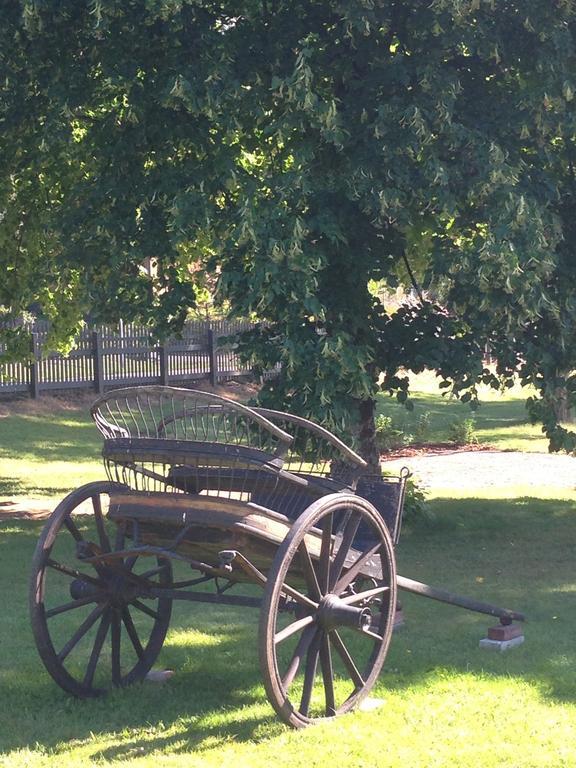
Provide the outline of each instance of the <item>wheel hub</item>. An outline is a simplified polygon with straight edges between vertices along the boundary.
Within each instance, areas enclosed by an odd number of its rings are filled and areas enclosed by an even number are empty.
[[[102,590],[97,586],[80,579],[74,579],[70,584],[69,589],[72,599],[77,600],[95,596],[101,593]]]
[[[69,591],[73,600],[81,600],[86,598],[103,599],[108,600],[112,605],[121,606],[128,604],[140,594],[139,588],[121,576],[115,575],[113,577],[101,580],[100,585],[93,584],[80,579],[74,579],[70,584]]]
[[[368,607],[360,608],[348,604],[334,594],[327,594],[320,602],[317,615],[317,622],[325,631],[329,631],[338,627],[344,626],[362,630],[368,630],[371,622],[371,611]]]
[[[109,586],[109,592],[112,605],[120,606],[127,602],[127,597],[128,585],[123,577],[117,575],[111,582]]]

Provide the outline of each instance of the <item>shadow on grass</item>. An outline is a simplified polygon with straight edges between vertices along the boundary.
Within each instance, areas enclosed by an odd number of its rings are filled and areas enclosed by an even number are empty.
[[[406,533],[397,549],[398,573],[484,602],[525,613],[525,644],[505,654],[480,650],[477,645],[489,626],[499,624],[497,619],[400,592],[407,616],[406,646],[410,651],[410,671],[405,679],[409,685],[422,681],[431,670],[444,667],[458,670],[465,658],[464,668],[474,674],[517,677],[535,684],[544,696],[557,700],[575,702],[576,684],[571,670],[576,662],[576,612],[573,607],[576,590],[576,496],[573,501],[524,498],[513,500],[464,499],[458,500],[435,500],[432,504],[437,520]],[[397,661],[393,647],[389,661],[393,667]]]
[[[0,478],[0,497],[5,496],[13,496],[20,495],[24,492],[22,483],[18,479],[10,478]]]
[[[36,657],[29,666],[35,671],[22,676],[22,669],[12,676],[10,671],[3,671],[2,699],[9,702],[11,711],[20,713],[11,728],[9,716],[0,727],[0,750],[34,749],[38,743],[55,754],[68,752],[68,741],[90,742],[97,735],[105,734],[103,749],[96,743],[90,755],[90,761],[117,761],[161,751],[172,754],[182,752],[207,750],[227,741],[248,742],[256,739],[263,726],[274,725],[274,713],[263,696],[253,633],[240,623],[234,625],[234,638],[215,628],[214,632],[218,639],[217,647],[207,649],[203,643],[191,641],[184,647],[163,652],[164,663],[154,666],[174,668],[177,674],[166,684],[147,682],[116,691],[96,700],[75,700],[58,688]],[[251,612],[252,622],[257,623],[257,616]]]
[[[0,521],[0,576],[3,618],[0,624],[0,697],[3,713],[0,723],[0,753],[23,749],[37,750],[38,744],[52,753],[67,752],[69,741],[90,742],[94,734],[108,734],[103,751],[94,746],[94,759],[121,759],[125,756],[146,754],[162,748],[173,752],[213,748],[216,743],[232,738],[242,741],[253,741],[262,725],[274,723],[274,715],[264,696],[259,673],[256,638],[258,612],[250,609],[195,604],[175,605],[170,633],[155,668],[173,668],[177,674],[165,685],[148,682],[112,692],[103,698],[88,700],[74,699],[59,688],[42,665],[33,640],[28,612],[28,583],[33,553],[44,522],[18,519]],[[149,741],[132,735],[136,732],[150,733]]]
[[[286,729],[280,722],[274,723],[274,714],[270,706],[261,714],[246,716],[241,710],[261,702],[263,694],[233,695],[210,708],[206,705],[201,708],[188,706],[182,707],[173,722],[177,724],[177,733],[163,733],[145,741],[140,738],[127,740],[123,738],[121,742],[105,749],[95,751],[90,757],[95,761],[124,761],[133,757],[154,754],[177,754],[193,752],[198,753],[207,752],[232,741],[236,743],[245,743],[269,739]],[[163,716],[155,724],[167,724]],[[195,680],[190,680],[188,684],[193,690]],[[211,679],[211,685],[217,685],[217,680]]]
[[[551,702],[575,702],[576,694],[573,671],[576,660],[576,611],[572,610],[576,593],[576,502],[528,499],[510,500],[444,500],[435,502],[436,523],[407,533],[398,547],[399,573],[480,600],[527,613],[526,644],[506,654],[488,653],[477,648],[487,626],[497,623],[492,618],[402,593],[407,626],[395,635],[378,690],[400,692],[462,674],[484,679],[525,681]],[[105,734],[103,749],[96,742],[90,759],[116,761],[158,752],[171,753],[208,750],[232,740],[240,742],[272,738],[283,730],[265,699],[256,652],[257,612],[230,608],[179,605],[159,664],[176,670],[175,676],[164,686],[148,684],[114,692],[105,699],[79,702],[66,696],[46,674],[32,644],[25,605],[27,572],[38,524],[20,522],[1,533],[0,582],[13,584],[4,611],[11,621],[0,660],[0,683],[8,714],[0,724],[0,742],[4,750],[42,747],[53,752],[66,752],[68,740],[91,741],[93,734]]]

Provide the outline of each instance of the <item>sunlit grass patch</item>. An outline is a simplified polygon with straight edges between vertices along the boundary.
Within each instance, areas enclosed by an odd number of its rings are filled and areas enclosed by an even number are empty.
[[[378,709],[357,712],[303,732],[292,732],[279,723],[265,697],[258,663],[256,610],[212,605],[176,604],[166,643],[155,666],[176,672],[165,684],[143,683],[92,701],[78,701],[64,694],[45,672],[32,645],[26,602],[30,557],[41,525],[26,521],[1,526],[0,580],[12,587],[4,592],[0,688],[5,704],[0,722],[0,762],[7,768],[112,765],[183,768],[214,768],[231,763],[240,766],[384,766],[492,768],[496,766],[560,766],[573,764],[573,741],[576,730],[576,686],[574,679],[576,616],[574,610],[576,533],[574,528],[575,502],[574,498],[434,498],[435,522],[407,531],[398,548],[398,571],[404,575],[481,600],[526,612],[525,644],[505,654],[484,652],[477,645],[495,619],[401,592],[406,625],[394,635],[385,668],[371,695],[384,701]]]
[[[4,417],[0,419],[0,499],[20,496],[59,499],[75,487],[105,477],[100,457],[101,441],[89,415],[88,406],[84,404],[72,405],[53,402],[53,410],[35,414],[21,413],[22,403],[11,414],[9,404],[3,404]]]
[[[450,424],[468,419],[474,419],[474,432],[478,442],[491,444],[501,450],[514,450],[546,452],[548,448],[548,440],[543,436],[541,426],[531,424],[525,407],[526,399],[533,392],[517,385],[502,392],[483,386],[479,388],[480,405],[476,411],[438,388],[439,380],[432,371],[427,371],[421,374],[411,376],[411,398],[414,408],[411,412],[384,393],[378,399],[378,411],[393,418],[395,424],[409,436],[417,435],[420,442],[445,442],[450,440]],[[425,414],[427,427],[424,435],[418,435],[418,423]]]

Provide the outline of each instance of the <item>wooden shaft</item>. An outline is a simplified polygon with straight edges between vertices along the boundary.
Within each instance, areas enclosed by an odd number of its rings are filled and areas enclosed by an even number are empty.
[[[515,621],[525,621],[525,617],[523,614],[474,600],[468,597],[462,596],[398,575],[397,578],[397,585],[400,589],[435,600],[467,609],[476,612],[491,615],[499,618],[503,624]]]

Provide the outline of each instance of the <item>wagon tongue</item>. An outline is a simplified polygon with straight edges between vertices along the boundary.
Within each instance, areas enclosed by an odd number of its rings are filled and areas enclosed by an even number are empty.
[[[494,616],[500,619],[501,624],[506,625],[516,621],[525,621],[525,616],[520,613],[459,595],[398,575],[397,578],[397,585],[400,589],[448,604],[476,612]]]

